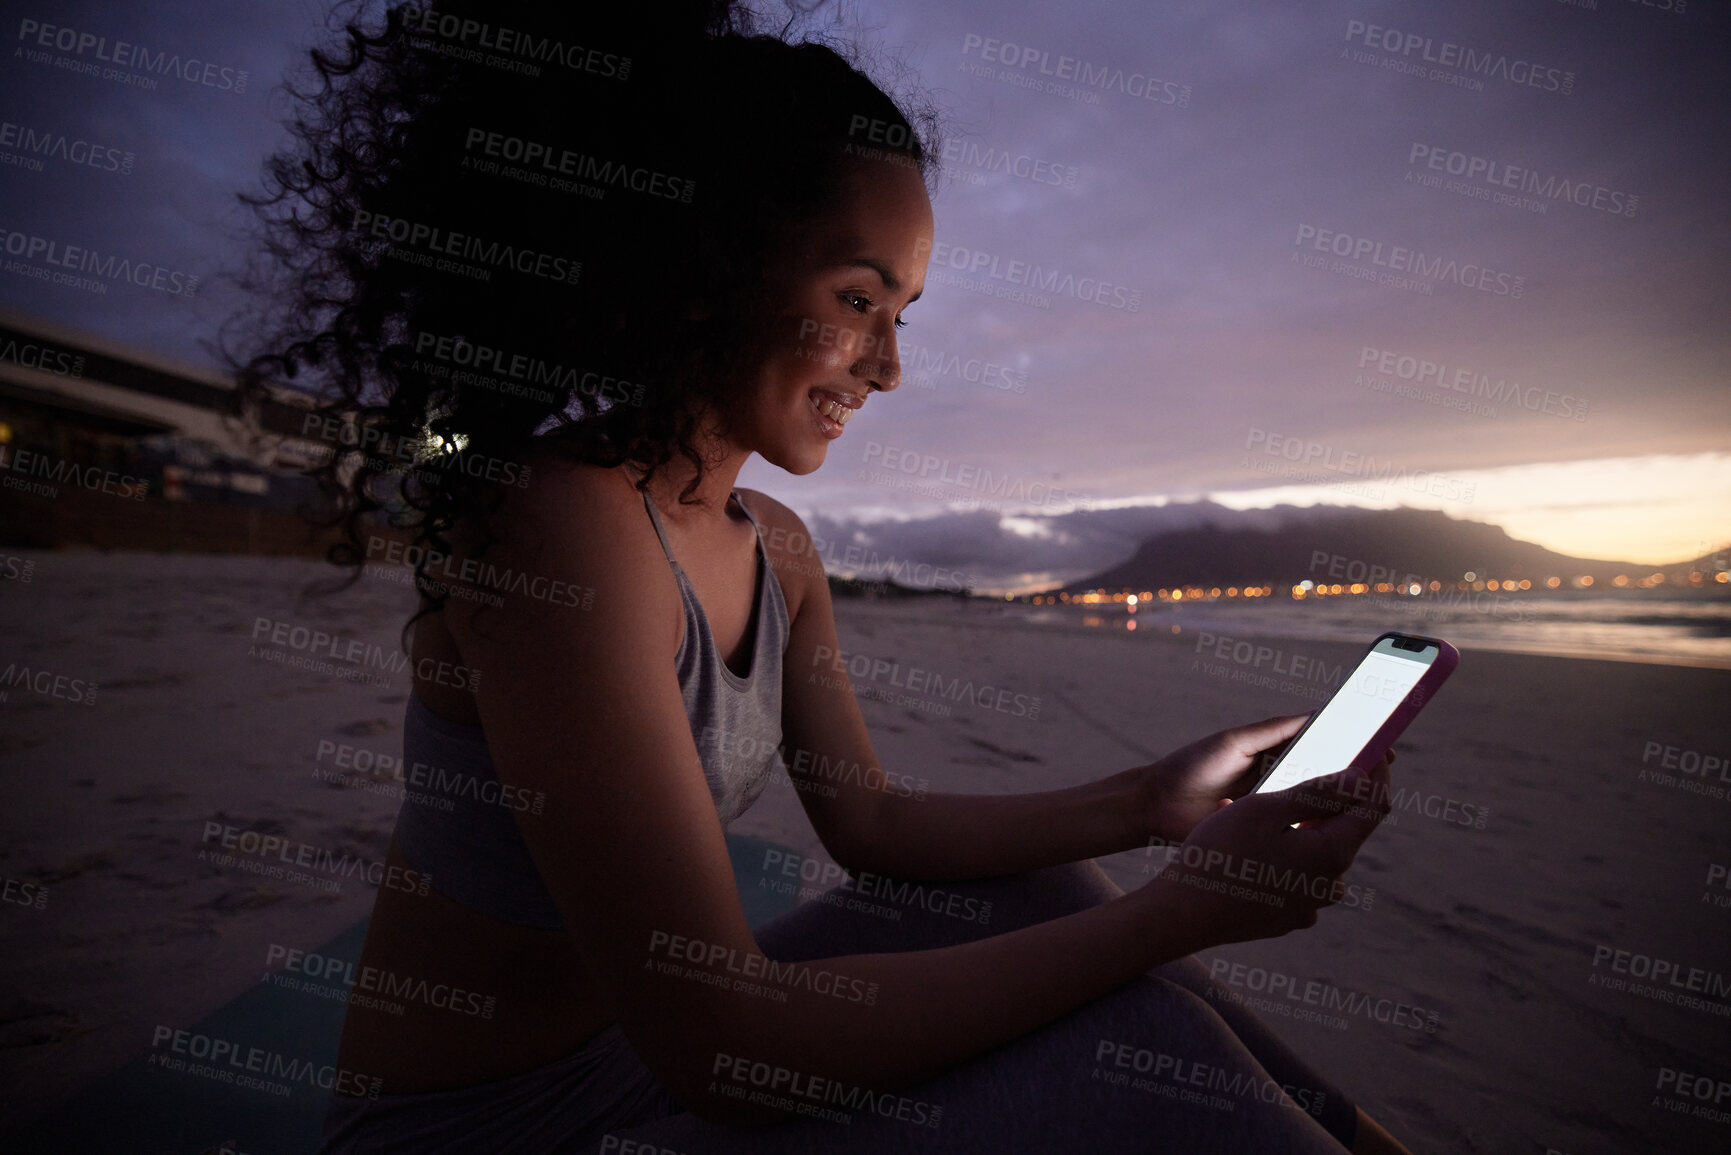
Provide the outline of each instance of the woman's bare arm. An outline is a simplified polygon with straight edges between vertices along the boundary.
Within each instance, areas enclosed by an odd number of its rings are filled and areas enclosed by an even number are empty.
[[[1140,766],[1082,785],[1048,791],[1001,795],[922,792],[913,788],[918,768],[880,765],[855,694],[849,668],[870,671],[880,655],[842,651],[837,637],[832,600],[821,560],[801,519],[774,499],[748,491],[754,513],[765,526],[772,559],[794,615],[784,665],[783,703],[784,757],[814,829],[837,864],[856,874],[867,872],[909,880],[995,877],[1145,847],[1151,835],[1180,840],[1203,814],[1177,815],[1159,795],[1160,775]],[[1251,731],[1264,748],[1285,739],[1300,720]],[[946,679],[960,680],[966,672],[959,666],[935,672]],[[1254,750],[1245,750],[1242,759],[1247,768]]]

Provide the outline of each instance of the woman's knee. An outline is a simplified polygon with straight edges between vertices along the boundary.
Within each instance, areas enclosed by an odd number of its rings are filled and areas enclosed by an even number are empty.
[[[1212,976],[1209,967],[1193,955],[1187,955],[1147,971],[1150,976],[1164,979],[1184,988],[1205,999],[1216,999],[1222,995],[1222,987]]]
[[[993,903],[999,932],[1048,921],[1084,910],[1122,896],[1124,892],[1091,860],[1082,860],[1002,878],[982,881],[982,888]]]
[[[780,961],[797,961],[843,954],[934,949],[991,936],[1054,919],[1109,901],[1123,893],[1091,859],[997,878],[919,883],[866,875],[831,890],[759,928],[757,938],[761,950]]]
[[[1122,986],[1088,1005],[1083,1016],[1108,1028],[1112,1037],[1122,1042],[1132,1042],[1138,1049],[1152,1044],[1198,1046],[1213,1052],[1232,1048],[1236,1040],[1229,1027],[1198,992],[1151,972]]]

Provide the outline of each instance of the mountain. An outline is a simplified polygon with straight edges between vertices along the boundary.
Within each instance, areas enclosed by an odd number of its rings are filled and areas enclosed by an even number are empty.
[[[1179,586],[1236,586],[1270,584],[1278,588],[1302,582],[1459,581],[1469,572],[1481,579],[1532,579],[1591,575],[1597,585],[1623,573],[1635,577],[1663,570],[1669,580],[1687,576],[1692,564],[1652,567],[1632,563],[1570,557],[1509,536],[1505,530],[1491,524],[1453,519],[1441,511],[1402,508],[1393,510],[1339,509],[1292,524],[1270,527],[1199,526],[1161,533],[1145,540],[1130,559],[1062,589],[1072,594],[1089,590],[1147,590]]]

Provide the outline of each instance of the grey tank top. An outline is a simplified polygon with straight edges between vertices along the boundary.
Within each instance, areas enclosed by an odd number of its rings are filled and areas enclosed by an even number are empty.
[[[542,821],[534,794],[499,784],[482,727],[453,722],[430,711],[411,690],[404,723],[404,797],[394,830],[397,845],[412,867],[429,875],[429,885],[454,901],[507,923],[561,929],[565,925],[521,836],[517,822]],[[675,661],[687,715],[705,777],[723,829],[750,806],[783,763],[780,754],[782,664],[791,626],[780,584],[767,560],[761,528],[735,492],[732,497],[751,521],[758,537],[755,601],[749,631],[755,631],[748,670],[742,678],[727,667],[717,649],[707,618],[683,569],[673,556],[657,509],[645,493],[644,502],[676,578],[684,608],[685,630]]]

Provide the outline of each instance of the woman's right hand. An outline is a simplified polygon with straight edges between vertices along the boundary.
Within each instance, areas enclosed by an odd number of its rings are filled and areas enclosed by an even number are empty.
[[[1170,864],[1143,889],[1164,917],[1183,927],[1198,949],[1225,943],[1275,937],[1315,925],[1318,910],[1339,900],[1346,890],[1341,879],[1361,846],[1389,810],[1389,756],[1367,771],[1349,771],[1303,782],[1283,791],[1248,795],[1222,807],[1196,825],[1184,843],[1166,849]]]

